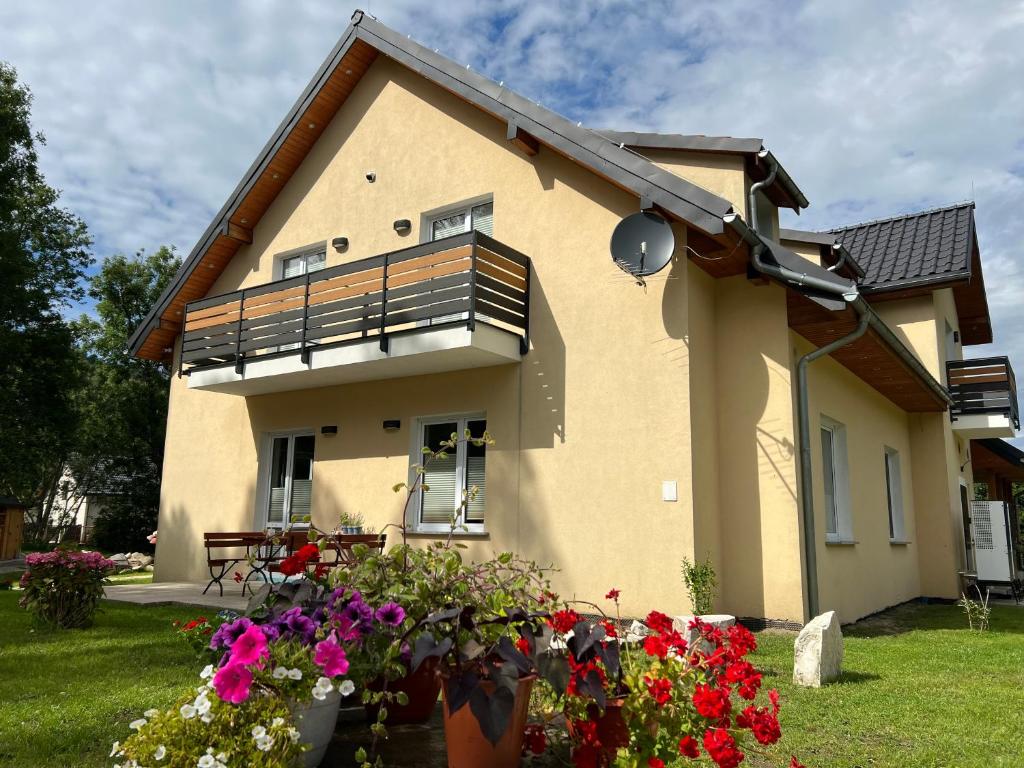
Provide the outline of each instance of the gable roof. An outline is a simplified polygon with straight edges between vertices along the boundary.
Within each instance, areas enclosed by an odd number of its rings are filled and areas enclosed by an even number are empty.
[[[958,315],[962,342],[967,345],[990,343],[993,337],[976,232],[973,201],[950,205],[829,230],[849,251],[866,272],[861,285],[865,294],[878,299],[897,298],[943,287],[952,287]]]
[[[773,162],[778,168],[776,183],[765,189],[765,194],[778,206],[791,208],[798,213],[802,209],[809,207],[810,203],[785,169],[765,146],[762,138],[740,138],[725,136],[716,136],[643,132],[629,132],[606,129],[591,129],[597,134],[615,144],[639,150],[649,149],[670,150],[743,155],[746,159],[746,170],[754,181],[761,181],[769,175]]]
[[[780,240],[789,241],[815,246],[832,251],[838,249],[844,265],[839,269],[832,271],[839,272],[849,272],[849,276],[862,280],[866,275],[863,269],[846,247],[842,245],[838,238],[833,234],[785,228],[780,228],[779,233]],[[833,264],[837,263],[836,257],[830,255]]]
[[[864,286],[877,290],[904,286],[922,281],[945,281],[971,277],[971,254],[974,236],[973,201],[828,230],[850,252],[865,271]]]
[[[670,214],[713,236],[724,230],[723,217],[733,209],[728,201],[674,174],[644,158],[531,101],[497,83],[401,35],[361,11],[355,11],[351,23],[193,249],[165,291],[128,342],[131,354],[156,360],[166,359],[179,330],[185,302],[203,297],[242,243],[252,242],[252,230],[377,56],[383,54],[508,124],[510,138],[524,132],[535,141],[579,163],[610,182],[645,199]]]

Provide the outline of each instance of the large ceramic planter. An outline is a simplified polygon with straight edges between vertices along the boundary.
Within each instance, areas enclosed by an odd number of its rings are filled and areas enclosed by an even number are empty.
[[[435,709],[441,686],[441,680],[437,672],[438,659],[434,658],[427,658],[416,671],[408,673],[405,677],[388,682],[387,690],[392,693],[405,693],[408,698],[408,704],[403,706],[394,701],[385,704],[387,711],[386,723],[390,725],[407,724],[420,724],[428,721]],[[368,721],[376,722],[379,705],[365,704]],[[378,677],[367,685],[368,689],[374,692],[383,690],[384,678]]]
[[[296,706],[292,711],[300,734],[300,742],[311,746],[303,754],[303,768],[316,768],[321,763],[332,738],[338,717],[342,695],[334,689],[323,701],[314,700],[308,704]]]
[[[601,745],[598,763],[602,768],[613,764],[618,749],[629,745],[630,733],[622,712],[623,705],[625,701],[625,697],[608,700],[603,714],[596,704],[589,705],[587,709],[590,722],[596,723],[597,737]],[[577,722],[567,718],[567,727],[570,737],[577,741],[579,733]]]
[[[442,687],[443,718],[449,768],[515,768],[519,765],[524,741],[524,731],[527,719],[530,695],[536,676],[531,675],[519,679],[514,699],[513,711],[507,729],[497,743],[492,745],[482,733],[468,703],[452,715],[449,711],[444,687]],[[494,685],[486,681],[481,683],[488,694],[493,693]]]

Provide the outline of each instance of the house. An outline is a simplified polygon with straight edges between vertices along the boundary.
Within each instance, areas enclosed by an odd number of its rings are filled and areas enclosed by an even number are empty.
[[[466,429],[491,432],[495,446],[464,449],[431,470],[430,488],[408,507],[412,540],[429,541],[444,532],[466,486],[482,489],[458,520],[471,558],[509,549],[560,568],[554,583],[564,596],[598,600],[611,587],[620,588],[626,612],[689,609],[679,574],[681,558],[712,558],[720,580],[719,610],[788,626],[830,607],[846,621],[919,596],[955,598],[968,555],[960,487],[972,485],[971,440],[1012,436],[1017,425],[1016,394],[1008,361],[963,361],[963,347],[992,340],[971,204],[827,233],[779,230],[778,209],[808,206],[802,190],[760,140],[592,130],[567,120],[359,12],[130,341],[132,354],[173,364],[156,564],[157,580],[204,580],[203,532],[276,528],[307,516],[328,528],[344,513],[359,513],[378,530],[401,519],[402,505],[392,490],[420,459],[420,447]],[[610,237],[622,219],[644,210],[669,222],[675,245],[667,268],[641,280],[619,268],[609,254]]]

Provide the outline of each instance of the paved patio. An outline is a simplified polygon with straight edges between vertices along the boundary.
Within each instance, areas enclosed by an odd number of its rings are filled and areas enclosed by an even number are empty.
[[[249,596],[242,597],[240,586],[233,583],[225,585],[223,597],[219,596],[216,584],[206,594],[202,594],[205,584],[199,584],[180,582],[158,582],[156,583],[109,585],[104,588],[105,598],[110,601],[145,605],[169,605],[174,604],[244,611]]]

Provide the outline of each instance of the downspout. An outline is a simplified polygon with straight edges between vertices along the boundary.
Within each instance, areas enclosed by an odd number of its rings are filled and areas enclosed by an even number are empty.
[[[839,254],[838,259],[834,264],[827,268],[827,271],[832,272],[836,272],[845,263],[847,255],[846,249],[841,246],[835,244],[831,247],[833,251],[838,251]]]

